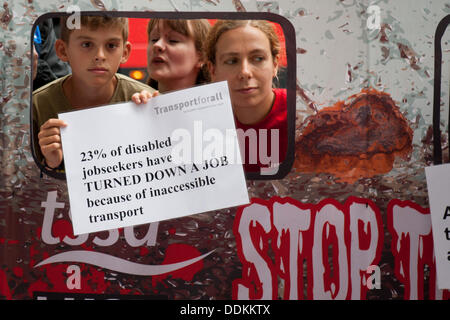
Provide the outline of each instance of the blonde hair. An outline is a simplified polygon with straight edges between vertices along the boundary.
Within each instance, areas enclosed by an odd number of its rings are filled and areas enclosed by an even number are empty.
[[[157,26],[160,21],[162,21],[164,25],[177,32],[192,39],[193,39],[195,48],[199,54],[201,61],[206,59],[204,52],[204,44],[211,26],[207,19],[166,19],[154,18],[149,21],[147,28],[148,39],[150,42],[150,35],[153,29]],[[202,84],[210,81],[209,72],[205,63],[200,70],[196,80],[196,84]],[[157,87],[157,81],[149,78],[147,83],[153,87]]]
[[[128,18],[122,17],[113,17],[109,15],[104,14],[102,15],[96,15],[92,16],[82,15],[80,17],[80,24],[92,30],[96,30],[99,28],[117,28],[121,30],[124,44],[128,38],[129,27],[128,29]],[[68,16],[61,17],[60,30],[60,39],[67,43],[69,42],[70,33],[75,29],[67,27],[67,22]]]
[[[264,33],[269,40],[272,57],[274,60],[280,52],[280,45],[279,40],[275,31],[272,25],[269,21],[261,20],[218,20],[213,26],[210,31],[206,40],[205,51],[207,60],[214,64],[216,63],[216,46],[218,41],[222,34],[230,30],[236,29],[241,27],[250,26],[258,29]]]

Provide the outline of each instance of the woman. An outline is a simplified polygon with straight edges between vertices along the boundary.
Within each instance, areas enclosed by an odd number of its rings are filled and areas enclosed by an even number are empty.
[[[205,83],[209,81],[208,73],[203,52],[203,45],[210,27],[209,22],[205,19],[196,19],[192,20],[180,19],[169,20],[167,19],[151,19],[147,29],[149,42],[147,51],[149,79],[148,84],[162,93],[191,87],[197,84]],[[144,91],[133,96],[133,101],[137,103],[146,103],[148,98],[152,96],[149,92]]]
[[[263,168],[274,168],[285,159],[287,147],[287,122],[286,89],[273,89],[273,78],[277,77],[280,46],[278,38],[270,22],[259,20],[219,20],[211,29],[206,42],[206,51],[209,69],[212,81],[220,81],[227,80],[234,114],[236,119],[237,128],[244,130],[246,137],[249,129],[256,129],[257,139],[245,144],[244,168],[248,171],[258,171]]]

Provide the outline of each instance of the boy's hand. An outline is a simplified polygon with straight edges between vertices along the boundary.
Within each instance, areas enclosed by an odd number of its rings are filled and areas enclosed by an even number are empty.
[[[63,159],[63,155],[60,132],[60,128],[67,125],[63,120],[57,119],[48,119],[41,127],[38,136],[39,143],[41,150],[46,162],[47,166],[51,168],[57,168],[61,164]]]
[[[150,99],[159,95],[159,91],[155,91],[153,94],[146,90],[144,90],[139,93],[136,93],[132,95],[132,101],[137,104],[144,104],[148,102],[148,99]]]

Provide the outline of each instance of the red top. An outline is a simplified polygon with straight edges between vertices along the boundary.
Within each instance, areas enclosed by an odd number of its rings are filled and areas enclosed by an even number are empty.
[[[276,166],[284,160],[286,156],[288,138],[287,129],[287,110],[286,89],[281,89],[277,88],[272,90],[275,94],[274,103],[270,111],[265,118],[256,124],[248,125],[240,123],[235,117],[236,128],[244,131],[238,130],[238,135],[244,168],[246,172],[260,172],[260,168],[268,168]],[[242,147],[245,142],[245,149]]]

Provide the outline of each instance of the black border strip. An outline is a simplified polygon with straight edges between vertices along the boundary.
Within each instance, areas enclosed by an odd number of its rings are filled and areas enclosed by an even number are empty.
[[[283,179],[290,171],[294,162],[295,146],[296,92],[296,72],[297,68],[296,59],[296,46],[295,29],[289,20],[284,17],[277,14],[266,12],[160,12],[146,11],[142,12],[132,11],[81,11],[80,15],[106,15],[116,17],[141,18],[192,19],[217,19],[240,20],[268,20],[279,24],[283,30],[285,41],[287,64],[287,77],[286,81],[287,101],[288,139],[287,153],[284,161],[280,164],[278,172],[274,175],[262,175],[256,172],[245,172],[246,180],[274,180]],[[32,108],[32,94],[30,94],[30,143],[33,157],[41,172],[58,179],[66,179],[65,173],[51,171],[47,169],[36,159],[33,140],[38,137],[34,137],[32,119],[33,115]],[[36,27],[42,20],[64,16],[69,16],[73,13],[57,12],[49,12],[38,17],[33,25],[31,32],[30,39],[33,39],[34,32]],[[30,42],[30,49],[32,53],[33,40]],[[30,89],[32,89],[32,79],[30,79]]]
[[[434,77],[434,84],[433,107],[433,161],[435,165],[442,164],[441,134],[440,129],[440,105],[442,69],[442,48],[441,41],[444,33],[450,23],[450,15],[448,15],[440,21],[437,27],[435,34],[435,57],[434,70],[435,68]],[[450,142],[450,126],[448,134]],[[449,124],[450,122],[450,113],[449,115]]]

